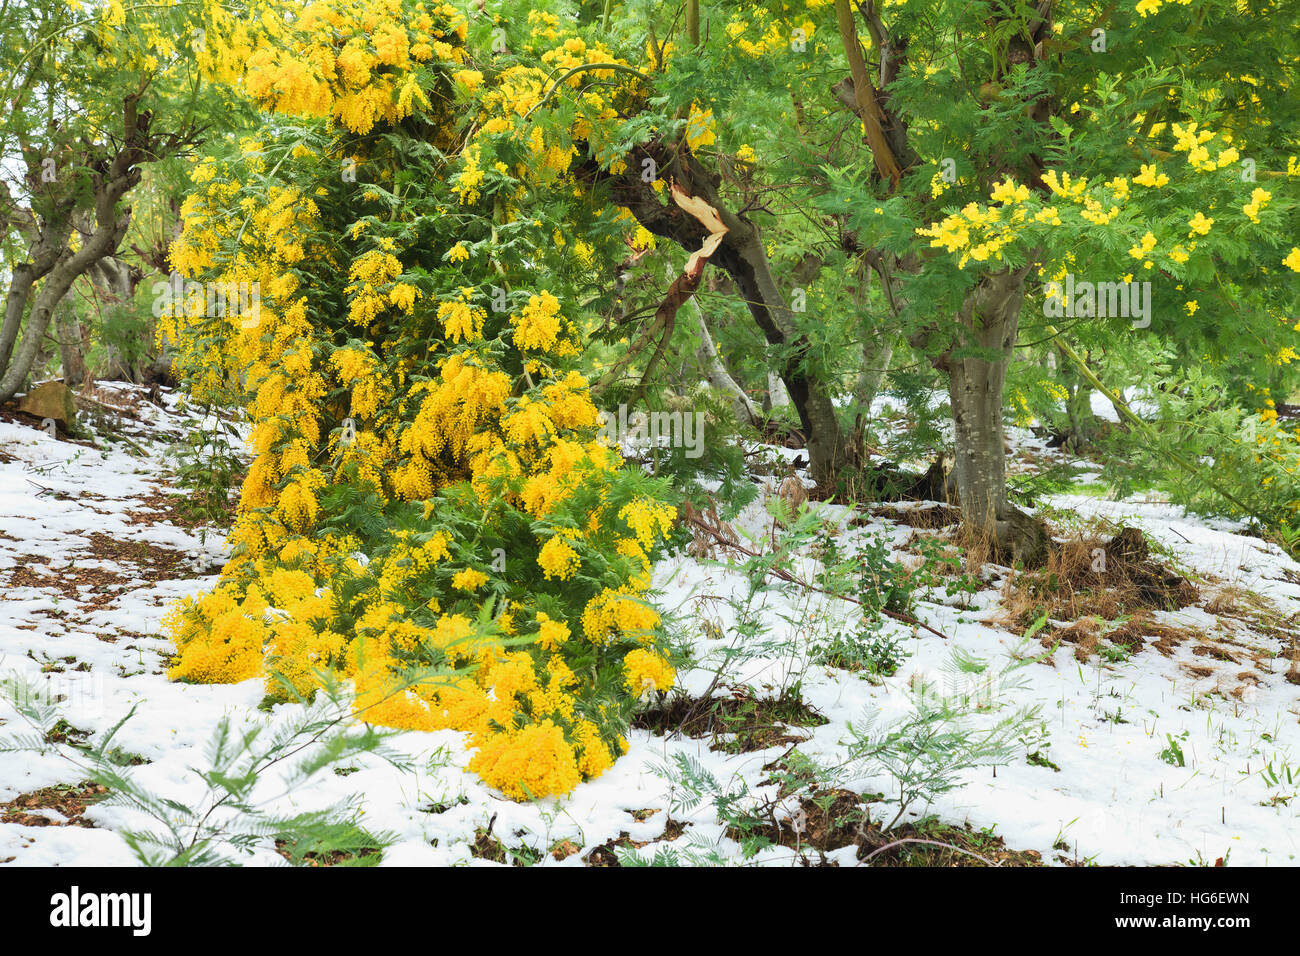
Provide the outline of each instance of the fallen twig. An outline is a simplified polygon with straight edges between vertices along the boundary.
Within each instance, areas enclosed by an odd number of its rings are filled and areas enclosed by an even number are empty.
[[[866,863],[876,856],[892,848],[905,844],[912,843],[927,844],[946,848],[975,858],[992,867],[996,867],[1000,864],[985,857],[952,844],[934,840],[918,838],[903,838],[887,844],[875,850],[860,860],[861,863]]]

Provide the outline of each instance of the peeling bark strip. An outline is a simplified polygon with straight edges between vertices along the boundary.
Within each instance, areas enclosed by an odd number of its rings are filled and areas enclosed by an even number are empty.
[[[728,229],[721,220],[717,210],[701,198],[689,195],[674,181],[671,186],[672,197],[679,206],[702,223],[708,231],[701,248],[689,256],[682,275],[673,283],[655,315],[663,313],[670,322],[677,311],[698,289],[704,266],[716,251]]]
[[[702,199],[688,194],[674,181],[671,186],[672,197],[679,206],[702,223],[708,231],[701,248],[689,256],[682,275],[675,280],[656,311],[657,319],[661,318],[670,329],[681,306],[694,295],[698,288],[705,264],[715,253],[728,229],[722,222],[715,208]]]
[[[719,242],[728,229],[720,217],[718,210],[699,197],[688,195],[675,180],[671,186],[671,193],[675,203],[702,223],[710,234],[703,247],[697,255],[704,254],[706,259],[717,246],[717,242],[713,242],[711,248],[709,240],[716,236]],[[692,265],[688,263],[687,272],[691,271]]]
[[[851,440],[842,432],[826,385],[809,376],[804,366],[813,346],[799,329],[772,274],[758,229],[751,221],[731,212],[716,198],[720,177],[699,165],[683,143],[677,148],[655,141],[633,148],[626,172],[613,176],[589,159],[582,168],[591,182],[609,181],[614,202],[629,209],[645,229],[688,250],[699,248],[711,232],[703,223],[675,204],[663,206],[651,185],[641,181],[638,171],[646,158],[681,184],[685,193],[710,205],[727,231],[710,259],[730,276],[767,343],[783,357],[776,371],[784,382],[800,419],[800,430],[807,442],[812,475],[820,487],[831,487],[841,470],[858,462]]]
[[[662,330],[660,341],[643,374],[639,387],[643,389],[647,386],[665,351],[675,328],[676,315],[680,308],[695,295],[702,277],[704,266],[716,251],[728,229],[723,223],[716,209],[704,200],[688,194],[674,181],[671,187],[671,194],[677,205],[698,220],[708,230],[700,249],[690,255],[682,273],[671,285],[656,310],[654,320],[623,357],[602,377],[593,390],[598,395],[610,386],[650,339]]]

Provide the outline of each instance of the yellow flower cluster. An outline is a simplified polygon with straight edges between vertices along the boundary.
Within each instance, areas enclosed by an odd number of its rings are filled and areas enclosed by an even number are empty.
[[[471,763],[471,768],[490,784],[496,786],[509,796],[519,799],[529,799],[572,790],[582,780],[574,748],[565,738],[562,729],[548,719],[514,734],[493,732],[484,739]]]
[[[419,65],[432,61],[463,64],[467,20],[450,4],[439,4],[410,16],[401,0],[373,0],[364,6],[325,2],[310,2],[292,27],[262,17],[262,43],[251,45],[248,31],[218,32],[212,60],[227,64],[213,69],[218,76],[229,72],[231,59],[243,65],[244,89],[264,108],[299,116],[330,116],[355,133],[368,133],[379,122],[393,125],[411,115],[415,108],[431,106],[420,81]]]
[[[1027,213],[1024,204],[1029,197],[1028,189],[1008,179],[993,188],[992,197],[1000,206],[982,206],[976,203],[969,203],[958,212],[931,226],[919,228],[916,233],[931,238],[930,246],[943,248],[950,252],[961,252],[960,265],[963,269],[969,260],[983,261],[1002,258],[1001,250],[1015,239],[1022,223],[1027,221]]]
[[[621,508],[618,517],[627,523],[644,549],[650,549],[657,538],[665,537],[676,517],[675,509],[649,498],[639,498]]]
[[[1135,9],[1143,18],[1158,12],[1164,3],[1170,2],[1185,6],[1189,4],[1191,0],[1138,0]]]
[[[557,299],[547,291],[542,291],[540,295],[531,296],[527,305],[517,319],[512,316],[512,321],[515,326],[514,343],[518,348],[533,350],[549,350],[554,347],[559,337],[563,318],[559,313],[560,305]]]
[[[542,547],[537,558],[537,562],[544,572],[546,578],[558,578],[562,580],[573,577],[581,563],[577,553],[563,535],[556,535],[548,540]]]
[[[711,108],[701,111],[697,104],[693,104],[687,120],[685,135],[689,148],[694,151],[701,147],[713,144],[716,140],[714,128],[713,112]]]
[[[675,671],[664,657],[642,648],[630,651],[624,660],[626,685],[631,692],[639,696],[652,691],[661,691],[671,687],[675,679]]]
[[[1049,169],[1041,176],[1049,196],[1032,195],[1027,186],[1006,179],[992,187],[989,203],[967,203],[963,208],[915,232],[930,239],[930,245],[958,255],[959,267],[965,268],[969,262],[1001,261],[1004,249],[1022,237],[1036,229],[1055,229],[1066,223],[1061,216],[1073,209],[1082,221],[1101,227],[1112,225],[1133,197],[1133,186],[1159,191],[1171,181],[1154,163],[1142,163],[1136,176],[1119,176],[1092,185],[1086,177],[1075,178],[1068,172]],[[1187,152],[1189,163],[1197,173],[1212,173],[1239,161],[1237,150],[1229,145],[1232,136],[1200,129],[1195,122],[1171,124],[1177,150]],[[1217,220],[1198,210],[1187,222],[1189,243],[1170,243],[1165,253],[1171,262],[1185,264],[1197,247],[1196,238],[1207,236]],[[1150,270],[1155,264],[1153,256],[1160,244],[1155,234],[1148,230],[1134,241],[1127,252]],[[1241,210],[1248,220],[1259,223],[1259,214],[1273,197],[1270,191],[1255,187]],[[1219,136],[1226,144],[1212,160],[1205,145]],[[940,196],[948,184],[932,183],[932,196]]]
[[[1252,191],[1251,200],[1243,206],[1243,212],[1253,223],[1259,223],[1259,211],[1272,199],[1272,194],[1268,191],[1261,188],[1257,188]]]
[[[636,638],[647,636],[660,624],[660,615],[634,593],[636,587],[623,590],[606,589],[589,602],[582,615],[583,632],[590,642],[597,644],[607,644],[617,636],[630,636]]]
[[[480,307],[473,306],[468,302],[471,290],[462,290],[460,299],[441,303],[437,311],[437,318],[443,323],[444,335],[453,342],[472,342],[481,339],[484,320],[486,319],[486,311]]]
[[[803,20],[771,18],[767,10],[760,6],[752,11],[752,22],[734,15],[725,28],[726,35],[739,50],[748,56],[755,58],[780,52],[803,52],[815,33],[815,24],[809,20]],[[829,4],[834,0],[811,0],[806,7],[813,10]]]
[[[1187,152],[1187,161],[1196,171],[1209,172],[1228,167],[1238,162],[1240,158],[1238,150],[1230,144],[1231,134],[1217,134],[1211,131],[1198,129],[1198,124],[1193,121],[1184,126],[1178,123],[1172,123],[1171,130],[1175,137],[1175,151]],[[1216,134],[1221,136],[1225,144],[1216,157],[1212,158],[1206,145],[1216,138]]]
[[[386,0],[359,7],[323,0],[282,25],[225,20],[219,43],[247,53],[245,71],[212,61],[262,106],[300,118],[277,138],[274,127],[237,157],[197,163],[171,260],[190,279],[260,282],[259,316],[179,306],[163,318],[191,394],[245,406],[254,454],[230,540],[234,550],[215,591],[174,607],[166,623],[178,650],[174,679],[216,683],[264,677],[272,694],[281,675],[300,694],[311,694],[328,672],[353,681],[356,709],[371,723],[409,729],[466,731],[475,753],[469,768],[512,798],[560,794],[607,769],[626,745],[620,733],[643,688],[667,688],[674,675],[660,649],[660,616],[646,601],[650,554],[671,526],[675,510],[650,496],[597,437],[598,416],[585,377],[564,365],[576,354],[578,332],[551,291],[539,290],[505,323],[488,314],[479,291],[505,281],[457,235],[428,238],[378,200],[405,161],[385,150],[401,118],[419,110],[446,161],[419,181],[439,212],[459,211],[456,229],[499,226],[500,216],[474,209],[488,177],[510,173],[482,160],[483,137],[512,136],[546,161],[528,174],[537,188],[566,176],[574,137],[596,135],[597,124],[616,117],[609,89],[574,78],[582,108],[571,129],[532,145],[515,124],[547,88],[545,72],[512,66],[490,83],[468,65],[464,19],[449,6]],[[450,106],[423,91],[455,88],[487,118],[464,145]],[[609,51],[568,38],[552,51],[555,65],[610,61]],[[600,237],[574,234],[569,247],[579,262],[592,262]],[[443,292],[426,284],[431,260],[458,274]],[[364,186],[332,190],[340,165],[365,172]],[[345,155],[331,135],[335,121],[353,132]],[[639,675],[635,684],[597,679],[600,671]],[[531,274],[518,264],[510,287],[526,287]],[[557,28],[541,13],[531,20],[542,34]]]

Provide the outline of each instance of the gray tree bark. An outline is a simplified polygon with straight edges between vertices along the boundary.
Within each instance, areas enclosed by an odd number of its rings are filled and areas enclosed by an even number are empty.
[[[115,210],[116,202],[130,185],[123,179],[102,192],[97,199],[97,226],[74,254],[66,248],[53,267],[47,273],[31,304],[23,337],[0,378],[0,402],[8,401],[22,388],[31,370],[51,321],[55,307],[67,293],[75,279],[101,257],[116,249],[125,235],[130,216],[129,210],[119,217]],[[0,358],[7,358],[5,346],[12,348],[22,316],[22,308],[29,298],[36,279],[34,269],[24,271],[23,280],[25,287],[14,288],[20,282],[19,271],[25,263],[16,267],[9,300],[6,304],[6,323],[0,334]],[[15,317],[10,331],[11,310]]]
[[[35,284],[50,273],[65,255],[72,228],[71,214],[64,220],[50,223],[35,233],[35,238],[30,249],[30,261],[14,264],[6,297],[3,322],[0,326],[0,374],[9,368],[25,312]]]
[[[1006,372],[1016,340],[1019,316],[1024,299],[1024,279],[1029,267],[1018,270],[987,275],[968,295],[957,318],[958,340],[935,363],[949,372],[949,391],[955,429],[955,454],[952,478],[957,490],[967,533],[990,543],[999,554],[1033,563],[1042,559],[1049,541],[1041,523],[1007,503],[1005,471],[1005,440],[1002,417]]]
[[[793,348],[777,370],[800,417],[802,430],[806,439],[812,477],[820,488],[834,487],[842,469],[856,462],[855,450],[849,437],[842,431],[826,384],[802,367],[808,340],[798,329],[780,288],[772,277],[768,260],[757,228],[724,209],[719,209],[723,221],[730,229],[715,257],[736,283],[756,322],[771,344]]]
[[[97,296],[102,296],[109,308],[118,310],[129,309],[134,298],[135,284],[131,269],[127,264],[112,256],[101,259],[88,273],[96,289]],[[106,359],[102,377],[114,381],[139,382],[143,379],[142,362],[129,360],[115,343],[106,340],[105,345]]]
[[[55,310],[54,323],[58,340],[63,380],[70,388],[80,385],[87,379],[87,371],[85,363],[85,342],[82,325],[77,317],[70,295],[63,298]]]
[[[1068,360],[1063,360],[1058,364],[1060,376],[1065,380],[1068,393],[1066,403],[1067,426],[1063,444],[1074,450],[1081,448],[1093,441],[1096,434],[1097,420],[1091,409],[1091,387]]]
[[[788,406],[791,404],[789,392],[781,378],[776,372],[769,370],[767,374],[767,406],[769,410]]]
[[[32,261],[15,264],[0,329],[0,403],[10,400],[26,382],[56,308],[75,280],[103,257],[115,253],[125,236],[131,215],[130,208],[118,211],[118,203],[141,179],[140,164],[157,159],[159,145],[148,136],[153,114],[137,110],[140,93],[124,97],[122,136],[111,160],[86,158],[82,160],[93,170],[93,228],[88,227],[75,253],[68,243],[79,209],[80,196],[67,189],[51,198],[50,211],[41,220],[33,215],[26,230],[32,238],[29,248]],[[42,182],[35,152],[29,160],[29,181]],[[26,319],[26,330],[17,346],[19,328]]]
[[[881,344],[864,341],[862,348],[863,364],[858,376],[854,394],[855,402],[864,418],[869,417],[871,407],[889,369],[896,343],[891,339],[887,339]]]
[[[692,297],[687,303],[696,313],[702,342],[697,352],[697,358],[710,385],[728,398],[733,413],[738,421],[753,425],[759,420],[758,411],[749,397],[722,363],[702,309],[696,297]]]

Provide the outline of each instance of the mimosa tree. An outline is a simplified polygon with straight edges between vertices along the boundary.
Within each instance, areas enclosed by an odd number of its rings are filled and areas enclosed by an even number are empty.
[[[261,133],[244,138],[236,155],[198,164],[171,261],[191,280],[261,289],[256,310],[212,314],[199,290],[188,289],[167,323],[192,395],[245,404],[256,457],[242,491],[232,558],[216,591],[178,608],[171,624],[180,654],[172,676],[193,681],[238,681],[265,674],[272,695],[309,694],[331,671],[354,680],[358,712],[375,723],[414,729],[470,730],[475,772],[518,799],[560,793],[603,771],[622,750],[630,710],[641,695],[673,684],[658,614],[641,596],[649,586],[650,558],[675,516],[662,484],[623,468],[618,453],[596,440],[599,418],[576,362],[583,341],[574,296],[595,265],[618,255],[635,224],[575,191],[569,171],[574,134],[587,136],[641,94],[632,87],[582,94],[565,127],[525,116],[548,86],[545,69],[515,66],[487,82],[465,45],[466,21],[451,5],[381,0],[361,8],[318,2],[270,22],[215,19],[208,35],[216,62],[244,64],[236,85],[271,114]],[[549,58],[562,66],[615,61],[607,50],[569,42],[555,46]]]

